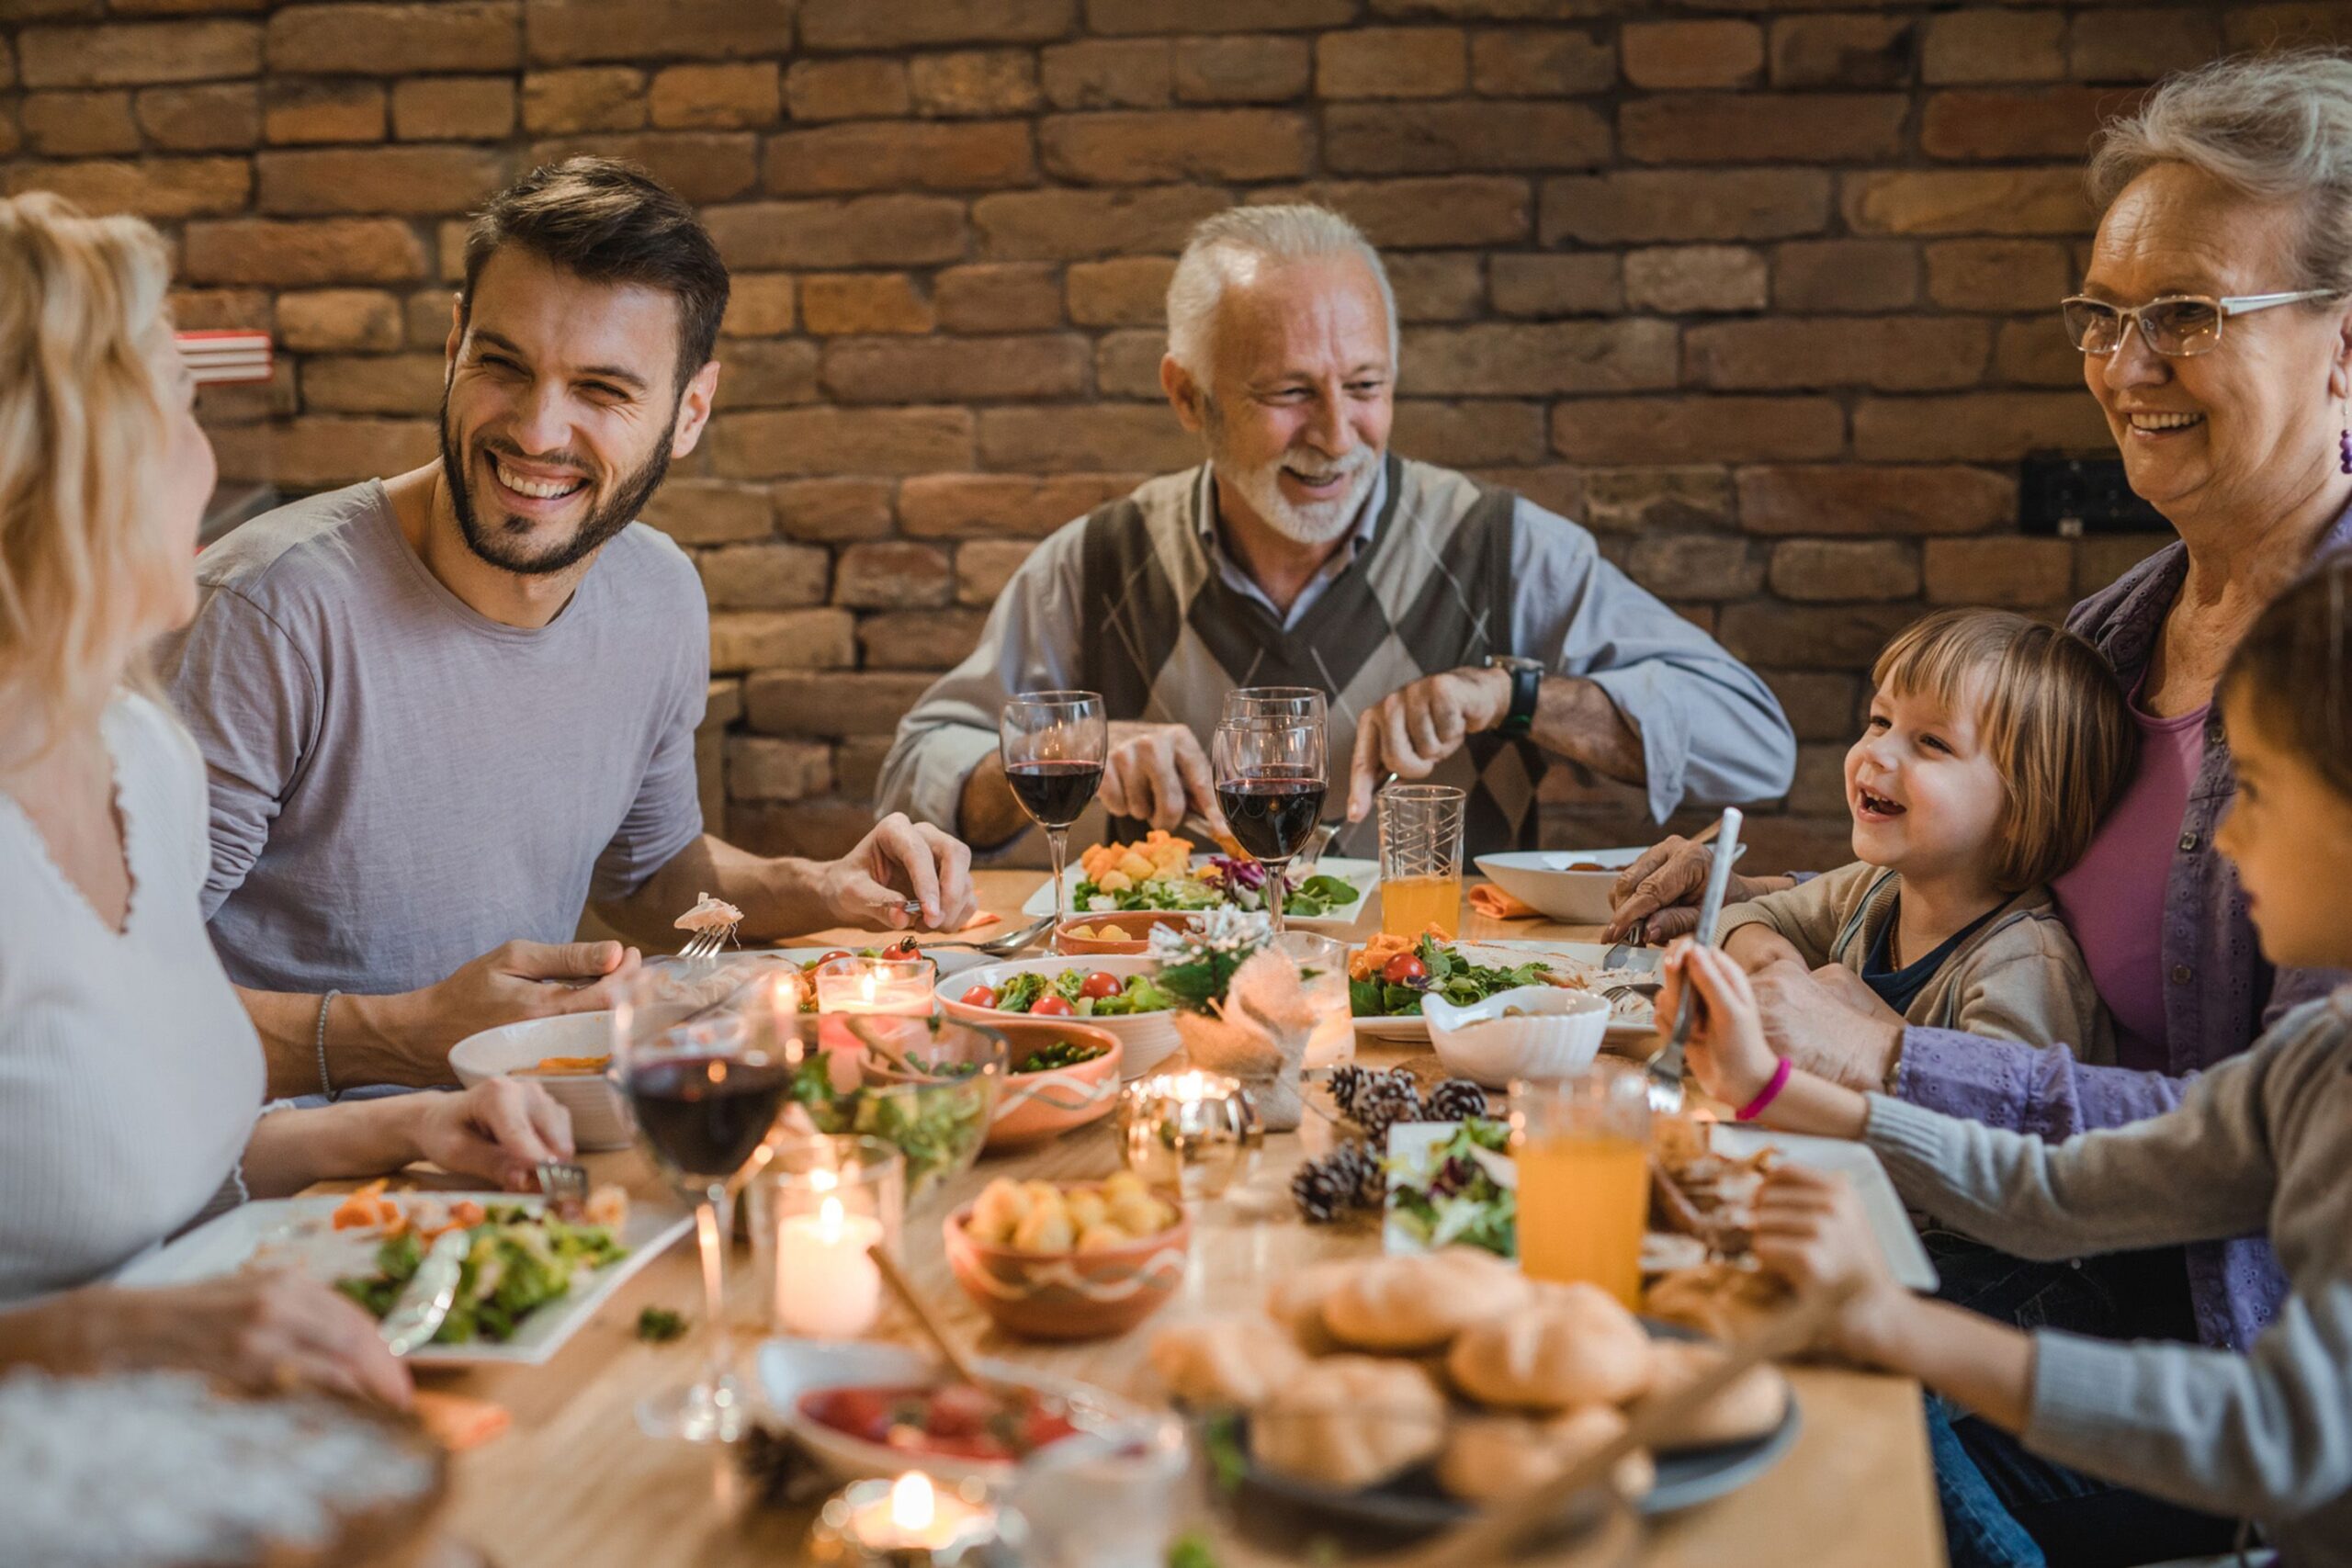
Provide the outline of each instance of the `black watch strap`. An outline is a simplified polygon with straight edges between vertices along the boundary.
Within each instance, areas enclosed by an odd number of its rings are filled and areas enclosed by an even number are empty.
[[[1498,730],[1504,737],[1523,738],[1531,733],[1537,705],[1544,671],[1540,665],[1513,667],[1510,671],[1512,684],[1510,706]]]

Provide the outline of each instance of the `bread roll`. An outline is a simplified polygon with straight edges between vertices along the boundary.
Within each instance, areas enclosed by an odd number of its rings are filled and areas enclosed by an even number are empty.
[[[1533,1295],[1532,1285],[1515,1268],[1486,1251],[1466,1247],[1451,1247],[1430,1254],[1383,1258],[1361,1266],[1324,1299],[1323,1324],[1343,1346],[1395,1355],[1441,1349],[1469,1325],[1521,1308]]]
[[[1268,1314],[1310,1355],[1324,1355],[1339,1347],[1323,1324],[1324,1303],[1330,1294],[1368,1264],[1364,1259],[1327,1260],[1281,1276],[1269,1289],[1265,1303]]]
[[[1481,1415],[1455,1420],[1438,1464],[1437,1478],[1448,1495],[1464,1502],[1486,1504],[1547,1483],[1623,1431],[1626,1417],[1613,1406],[1595,1404],[1547,1419],[1511,1415]],[[1615,1465],[1611,1478],[1619,1492],[1630,1499],[1645,1495],[1655,1482],[1655,1466],[1646,1453],[1636,1450]]]
[[[1415,1364],[1364,1356],[1339,1355],[1310,1362],[1254,1414],[1250,1424],[1250,1445],[1256,1462],[1286,1476],[1354,1491],[1380,1484],[1440,1451],[1446,1438],[1447,1403],[1430,1378]]]
[[[1530,1305],[1466,1328],[1455,1341],[1447,1359],[1447,1372],[1463,1392],[1486,1404],[1509,1407],[1561,1410],[1576,1406],[1621,1404],[1643,1393],[1651,1382],[1651,1343],[1638,1322],[1605,1292],[1587,1284],[1546,1286]]]
[[[1655,1444],[1660,1453],[1753,1439],[1775,1430],[1783,1417],[1789,1395],[1786,1381],[1777,1370],[1768,1364],[1752,1368],[1693,1415],[1659,1436]],[[1661,1340],[1654,1347],[1655,1382],[1644,1403],[1662,1400],[1722,1360],[1725,1353],[1716,1346]]]
[[[1275,1322],[1259,1314],[1195,1319],[1165,1326],[1155,1335],[1148,1354],[1153,1369],[1172,1395],[1193,1405],[1257,1408],[1306,1367],[1307,1358]]]

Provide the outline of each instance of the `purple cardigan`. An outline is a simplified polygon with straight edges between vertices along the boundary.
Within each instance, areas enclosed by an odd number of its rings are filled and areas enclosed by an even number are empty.
[[[2270,1021],[2345,982],[2335,971],[2276,970],[2263,960],[2233,873],[2212,845],[2212,834],[2234,788],[2232,758],[2218,713],[2207,722],[2202,764],[2194,781],[2166,886],[2163,919],[2165,1039],[2171,1071],[2163,1074],[2082,1064],[2065,1045],[2041,1048],[1943,1030],[1906,1027],[1894,1089],[1897,1098],[1945,1113],[2051,1139],[2153,1117],[2174,1107],[2196,1074],[2245,1050]],[[2285,1281],[2265,1239],[2250,1236],[2188,1247],[2188,1269],[2199,1336],[2207,1345],[2244,1349],[2271,1319],[2286,1293]],[[2073,609],[2067,626],[2098,645],[2128,689],[2137,682],[2187,573],[2187,548],[2177,541]],[[2322,541],[2315,558],[2352,549],[2352,510],[2346,510]]]

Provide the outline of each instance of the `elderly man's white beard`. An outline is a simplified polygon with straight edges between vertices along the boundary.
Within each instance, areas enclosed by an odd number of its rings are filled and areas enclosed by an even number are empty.
[[[1292,542],[1313,547],[1332,542],[1347,531],[1354,522],[1380,456],[1370,447],[1359,447],[1346,457],[1329,463],[1306,460],[1295,450],[1268,463],[1247,468],[1215,458],[1217,474],[1230,484],[1270,527]],[[1285,466],[1313,482],[1341,475],[1349,479],[1345,489],[1334,499],[1302,505],[1292,502],[1280,490],[1279,478]]]

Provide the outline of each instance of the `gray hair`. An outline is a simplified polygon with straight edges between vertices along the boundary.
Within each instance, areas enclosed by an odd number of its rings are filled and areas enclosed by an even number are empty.
[[[2103,211],[2134,178],[2159,163],[2182,163],[2256,198],[2300,200],[2307,218],[2294,263],[2299,276],[2274,285],[2352,293],[2352,57],[2331,51],[2309,50],[2224,60],[2165,79],[2135,113],[2110,123],[2100,134],[2087,174],[2094,203]]]
[[[1375,279],[1386,315],[1390,355],[1393,362],[1398,347],[1397,315],[1393,289],[1379,254],[1351,220],[1328,209],[1311,204],[1238,206],[1205,219],[1193,229],[1167,291],[1168,352],[1194,378],[1207,382],[1215,312],[1227,286],[1250,264],[1261,260],[1283,263],[1350,256],[1361,258]]]

